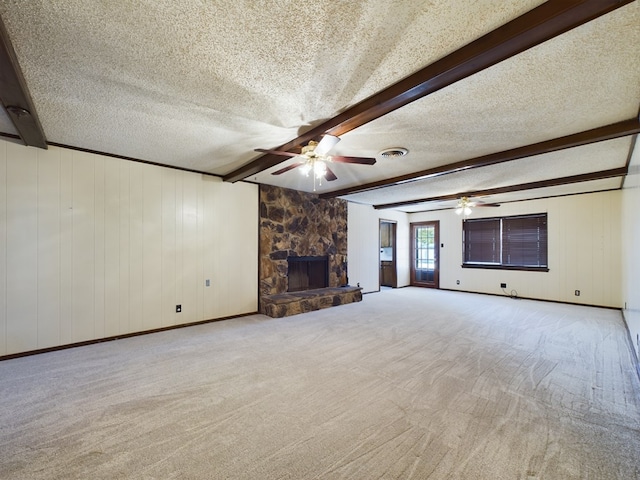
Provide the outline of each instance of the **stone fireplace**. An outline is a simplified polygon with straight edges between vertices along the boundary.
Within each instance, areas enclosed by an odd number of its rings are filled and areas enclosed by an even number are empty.
[[[340,199],[319,199],[317,195],[272,186],[260,185],[260,292],[261,296],[286,293],[289,289],[288,284],[288,257],[326,257],[328,273],[327,287],[338,287],[347,283],[347,202]]]
[[[361,293],[360,289],[348,289],[350,296],[347,300],[347,202],[340,199],[320,199],[318,195],[260,184],[260,237],[259,241],[260,257],[259,269],[260,311],[271,316],[283,316],[354,301]]]

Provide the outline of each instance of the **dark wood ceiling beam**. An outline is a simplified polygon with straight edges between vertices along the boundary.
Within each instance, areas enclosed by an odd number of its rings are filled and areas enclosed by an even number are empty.
[[[312,139],[317,139],[324,133],[339,136],[425,96],[509,58],[633,1],[629,0],[550,0],[398,82],[366,99],[287,143],[274,148],[278,150],[291,151]],[[224,181],[238,181],[272,167],[283,161],[282,157],[266,153],[223,177]]]
[[[464,196],[469,197],[474,197],[499,194],[550,187],[584,182],[625,176],[629,169],[625,166],[619,168],[596,172],[540,181],[508,186],[499,187],[491,189],[472,191],[445,195],[384,204],[374,205],[374,209],[387,209],[437,201],[455,200]]]
[[[35,107],[31,99],[14,50],[5,27],[0,18],[0,100],[8,115],[25,145],[47,149],[47,144],[44,132],[36,113]]]
[[[319,198],[330,198],[399,185],[476,168],[484,167],[528,157],[613,139],[640,133],[640,121],[636,118],[542,142],[482,156],[424,170],[351,187],[321,194]]]

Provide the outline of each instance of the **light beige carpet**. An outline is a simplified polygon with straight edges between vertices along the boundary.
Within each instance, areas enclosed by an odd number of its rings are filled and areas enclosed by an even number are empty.
[[[415,288],[408,288],[366,295],[363,302],[281,319],[254,316],[0,362],[0,478],[7,479],[327,479],[640,479],[640,383],[634,371],[620,311]]]

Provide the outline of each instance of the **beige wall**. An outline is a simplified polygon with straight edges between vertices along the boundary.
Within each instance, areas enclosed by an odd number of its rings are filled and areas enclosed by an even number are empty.
[[[0,355],[4,355],[203,320],[257,311],[258,188],[248,184],[224,184],[218,178],[53,147],[43,150],[0,141]],[[176,304],[182,304],[182,313],[175,313]]]
[[[499,283],[507,283],[507,292],[516,291],[518,296],[557,301],[619,308],[623,306],[622,284],[621,191],[613,191],[504,204],[498,209],[474,209],[473,217],[547,212],[549,225],[549,272],[532,272],[497,270],[462,269],[462,219],[451,210],[407,215],[397,212],[375,210],[368,206],[349,203],[349,280],[352,285],[360,282],[365,292],[376,291],[379,287],[377,266],[378,218],[398,219],[399,265],[403,270],[399,275],[399,286],[409,285],[409,222],[440,220],[440,242],[444,244],[440,252],[440,288],[504,295]],[[574,295],[575,290],[580,290],[580,297]],[[636,296],[634,306],[640,303]]]
[[[629,173],[625,180],[624,187],[622,191],[622,218],[623,230],[622,234],[623,266],[622,291],[625,308],[624,315],[630,330],[631,338],[638,356],[640,356],[640,149],[637,145],[629,166]]]
[[[499,208],[475,208],[472,214],[474,218],[547,212],[548,219],[549,248],[548,252],[549,272],[537,272],[471,269],[462,269],[462,219],[451,211],[411,214],[410,221],[440,220],[440,240],[445,246],[440,253],[441,262],[440,288],[496,294],[503,294],[500,283],[507,283],[507,292],[516,291],[518,296],[523,297],[610,307],[621,307],[621,191],[601,193],[578,195],[504,204]],[[575,290],[580,290],[580,297],[574,295]]]
[[[354,286],[360,283],[364,293],[378,291],[380,287],[379,276],[379,220],[397,221],[397,275],[398,287],[407,286],[410,280],[409,273],[409,232],[408,215],[402,212],[375,210],[372,206],[348,203],[348,270],[349,284]]]

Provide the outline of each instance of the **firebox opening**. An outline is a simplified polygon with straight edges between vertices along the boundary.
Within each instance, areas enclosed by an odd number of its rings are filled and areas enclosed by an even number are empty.
[[[288,291],[292,292],[323,288],[328,287],[328,256],[303,256],[299,257],[287,257],[288,267]]]

